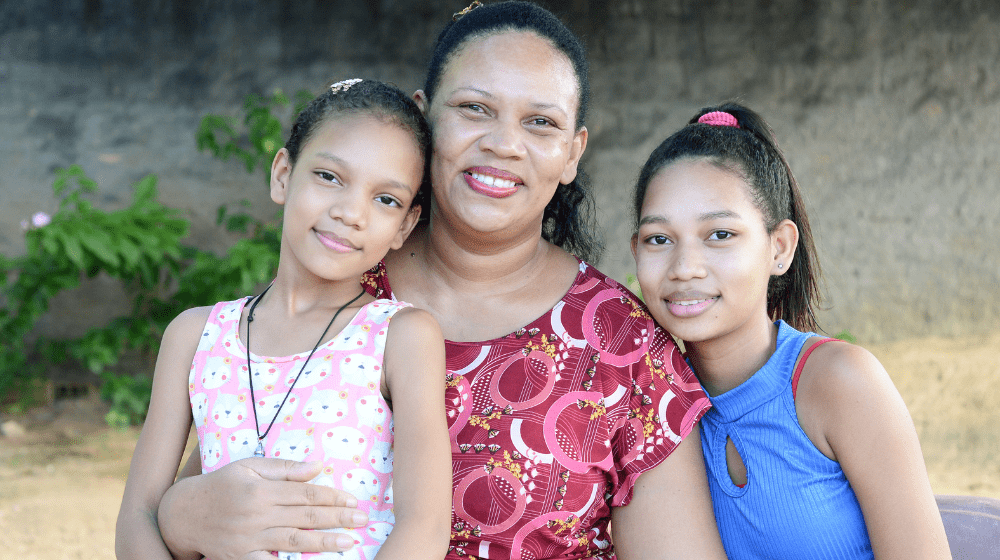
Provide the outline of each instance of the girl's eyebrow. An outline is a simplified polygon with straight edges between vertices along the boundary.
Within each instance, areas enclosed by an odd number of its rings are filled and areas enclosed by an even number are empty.
[[[698,216],[698,221],[702,222],[726,218],[740,219],[741,217],[738,213],[728,210],[717,211],[704,213]],[[640,226],[648,224],[670,224],[670,220],[666,217],[662,215],[646,215],[641,218],[638,225]]]
[[[317,152],[317,156],[349,169],[350,167],[346,161],[333,154],[326,152]],[[383,182],[385,186],[393,189],[403,191],[409,193],[413,193],[413,188],[405,183],[393,180],[388,180]]]

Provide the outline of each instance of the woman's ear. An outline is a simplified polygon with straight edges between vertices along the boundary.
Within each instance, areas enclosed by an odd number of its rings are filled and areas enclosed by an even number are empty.
[[[788,219],[784,219],[778,224],[771,235],[772,245],[774,254],[771,271],[771,275],[781,276],[789,270],[794,259],[796,249],[799,238],[799,232],[795,223]]]
[[[579,162],[587,146],[588,136],[588,131],[585,125],[574,134],[570,148],[570,157],[560,178],[560,184],[569,184],[574,180],[577,174]]]
[[[638,234],[636,233],[631,236],[631,249],[634,259],[637,260],[637,252]]]
[[[276,154],[272,163],[270,181],[270,192],[272,200],[279,205],[283,205],[286,201],[292,168],[292,164],[288,150],[282,147]]]
[[[429,101],[425,93],[422,89],[417,89],[412,96],[422,114],[426,117],[429,104]]]

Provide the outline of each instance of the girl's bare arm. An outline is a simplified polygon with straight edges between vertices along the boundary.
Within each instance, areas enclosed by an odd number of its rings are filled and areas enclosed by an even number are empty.
[[[840,463],[859,501],[876,558],[925,559],[951,559],[949,545],[930,485],[915,428],[903,400],[878,360],[863,348],[845,343],[834,342],[818,347],[803,369],[796,399],[796,409],[803,428],[820,451]]]
[[[439,560],[445,556],[450,539],[450,525],[452,494],[451,446],[447,428],[444,397],[445,389],[445,357],[443,340],[439,326],[430,313],[409,307],[398,312],[391,320],[384,358],[385,379],[391,398],[395,433],[394,442],[393,486],[395,526],[377,555],[378,560],[399,559],[416,559]]]
[[[192,419],[188,390],[188,375],[210,308],[196,308],[183,313],[171,322],[164,333],[154,372],[152,395],[147,416],[133,455],[116,529],[116,555],[121,560],[129,558],[172,558],[159,533],[157,512],[161,498],[173,482],[185,447]]]

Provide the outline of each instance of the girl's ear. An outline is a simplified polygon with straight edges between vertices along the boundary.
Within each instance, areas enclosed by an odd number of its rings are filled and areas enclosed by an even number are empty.
[[[637,260],[637,252],[638,234],[636,233],[631,236],[631,249],[634,259]]]
[[[771,275],[781,276],[789,270],[793,261],[799,238],[799,232],[795,223],[788,219],[784,219],[778,224],[771,236],[773,251],[773,260],[771,270]]]
[[[271,166],[270,187],[270,192],[272,200],[279,205],[283,205],[287,198],[288,190],[292,168],[292,164],[287,149],[281,148],[276,154]]]
[[[406,215],[390,246],[391,250],[395,250],[401,248],[404,243],[418,222],[421,212],[421,206],[417,204],[412,204]]]

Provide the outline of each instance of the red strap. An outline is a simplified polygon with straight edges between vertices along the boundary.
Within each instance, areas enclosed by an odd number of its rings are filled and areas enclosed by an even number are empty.
[[[795,398],[800,375],[809,356],[817,347],[825,343],[839,339],[831,338],[825,338],[815,342],[806,350],[799,361],[793,374],[792,385],[793,399]]]

